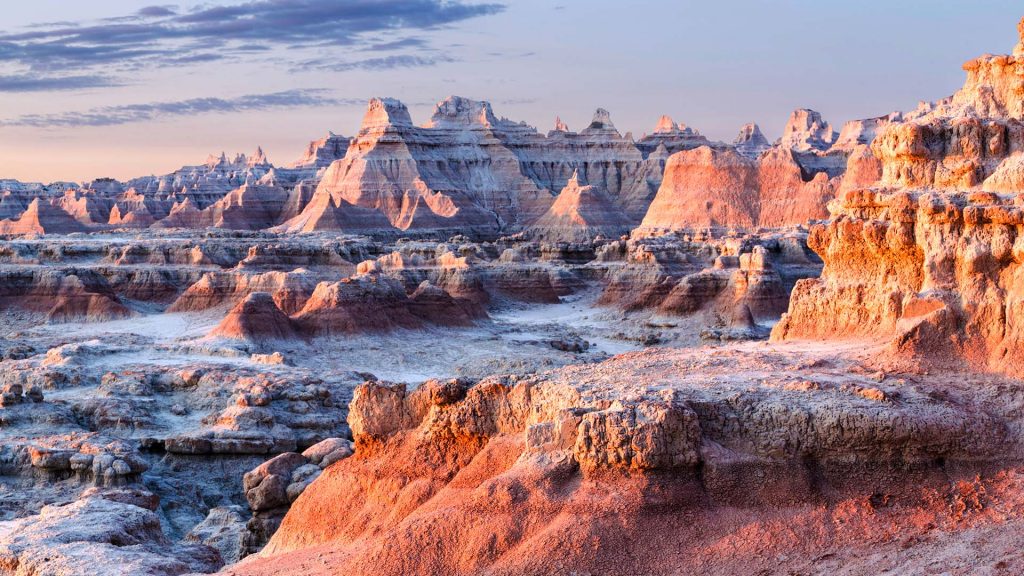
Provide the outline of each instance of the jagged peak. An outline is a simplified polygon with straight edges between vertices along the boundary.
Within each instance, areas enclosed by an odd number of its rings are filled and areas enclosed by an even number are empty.
[[[205,164],[208,168],[213,169],[228,163],[226,152],[222,151],[219,155],[215,154],[210,154],[207,158]]]
[[[579,179],[578,168],[574,168],[573,174],[568,181],[566,188],[579,188]]]
[[[659,120],[655,128],[654,133],[671,133],[679,130],[679,128],[671,117],[667,115],[662,115]]]
[[[558,116],[556,116],[554,131],[559,132],[570,132],[568,125],[562,121],[562,119]]]
[[[741,145],[751,143],[763,144],[767,146],[768,142],[766,138],[763,134],[758,124],[752,122],[743,125],[734,141],[734,145]]]
[[[252,156],[248,160],[248,166],[250,167],[261,166],[265,166],[270,164],[261,146],[258,146],[256,150]]]
[[[1014,50],[1014,56],[1019,57],[1024,57],[1024,18],[1022,18],[1018,24],[1019,41],[1017,45]]]

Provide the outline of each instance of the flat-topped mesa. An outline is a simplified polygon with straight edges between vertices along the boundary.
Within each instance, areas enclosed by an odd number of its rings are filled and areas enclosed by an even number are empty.
[[[888,115],[874,118],[855,120],[846,122],[832,148],[851,149],[859,145],[870,145],[881,131],[890,125],[903,121],[903,114],[899,112],[893,112]]]
[[[447,128],[494,127],[499,121],[494,114],[490,103],[483,101],[478,101],[453,95],[438,103],[430,121],[424,126],[428,128]]]
[[[370,100],[360,128],[360,135],[372,130],[392,127],[412,127],[413,123],[407,107],[397,99],[389,98],[374,98]]]
[[[798,109],[792,112],[784,130],[780,145],[800,152],[817,151],[827,151],[837,139],[837,134],[829,123],[823,120],[819,112],[808,109]]]
[[[325,168],[335,161],[344,157],[352,139],[329,132],[326,136],[318,140],[310,142],[302,158],[290,167],[295,168],[310,168],[317,169]]]
[[[692,149],[712,143],[697,130],[687,126],[683,123],[676,123],[670,116],[664,115],[659,120],[655,127],[654,132],[644,136],[635,143],[645,157],[649,157],[657,151],[662,146],[669,155],[679,151]]]
[[[741,127],[739,132],[732,144],[741,155],[751,158],[755,158],[770,147],[770,143],[762,132],[757,123],[748,123]]]

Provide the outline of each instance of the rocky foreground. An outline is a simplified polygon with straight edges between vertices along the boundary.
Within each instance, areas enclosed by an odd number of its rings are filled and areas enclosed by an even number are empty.
[[[809,573],[926,573],[938,566],[954,573],[1015,573],[1024,567],[1019,551],[1022,504],[1020,382],[993,376],[880,372],[849,348],[757,345],[688,351],[656,350],[627,354],[597,365],[569,368],[528,378],[487,378],[470,387],[459,381],[431,382],[411,391],[401,384],[367,383],[357,389],[349,414],[357,454],[330,468],[294,504],[278,532],[259,556],[227,570],[225,574],[539,574],[562,573],[632,574]]]
[[[752,124],[731,144],[714,143],[668,117],[639,141],[619,133],[604,109],[578,134],[559,121],[549,135],[496,116],[487,103],[451,97],[420,127],[397,100],[373,99],[357,137],[326,136],[290,167],[276,168],[262,154],[210,162],[161,177],[46,186],[10,183],[0,202],[0,307],[5,331],[0,350],[0,574],[494,574],[887,573],[1016,574],[1024,572],[1024,467],[1019,268],[1023,260],[1024,26],[1014,54],[972,60],[961,92],[917,110],[848,123],[839,134],[813,110],[794,111],[783,137],[771,145]]]

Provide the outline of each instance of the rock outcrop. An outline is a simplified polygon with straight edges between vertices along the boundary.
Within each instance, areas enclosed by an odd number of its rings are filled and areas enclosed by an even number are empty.
[[[1022,340],[1017,326],[1019,247],[1024,215],[1015,196],[982,191],[987,178],[993,178],[993,187],[1016,194],[1024,190],[1014,176],[1015,154],[1024,144],[1024,128],[1021,124],[1021,80],[1014,72],[1019,65],[1013,56],[986,56],[964,65],[969,75],[963,90],[924,113],[887,126],[871,146],[882,167],[881,188],[845,191],[832,205],[832,222],[812,228],[808,245],[822,256],[825,266],[821,279],[801,281],[794,290],[790,310],[775,329],[773,339],[862,337],[888,340],[895,361],[908,356],[924,364],[946,365],[964,363],[972,367],[1022,375],[1024,370],[1018,359]]]
[[[473,386],[463,381],[431,381],[410,392],[405,386],[370,381],[357,389],[349,414],[356,454],[327,469],[295,502],[262,554],[230,569],[232,574],[298,573],[312,557],[348,574],[455,573],[542,574],[571,570],[665,574],[706,570],[745,573],[759,561],[743,547],[723,550],[713,544],[741,526],[768,526],[772,522],[749,511],[754,502],[773,501],[775,519],[803,524],[808,505],[843,511],[875,489],[905,504],[907,513],[933,518],[949,513],[946,503],[933,506],[896,478],[908,465],[922,484],[935,483],[935,458],[967,467],[996,458],[1005,435],[995,421],[970,406],[931,397],[925,391],[900,387],[900,403],[892,403],[893,386],[850,372],[845,362],[834,367],[838,379],[814,377],[806,372],[807,358],[775,355],[764,365],[745,355],[662,350],[621,357],[598,366],[569,368],[528,380],[487,379]],[[858,514],[857,528],[846,530],[804,531],[792,539],[758,540],[775,553],[819,555],[821,547],[854,546],[865,530]]]
[[[557,192],[566,186],[575,171],[581,182],[605,192],[634,222],[642,215],[659,183],[667,144],[676,149],[704,139],[691,131],[674,125],[640,145],[618,133],[605,110],[598,111],[592,124],[577,135],[562,124],[546,137],[527,125],[497,118],[488,103],[453,96],[439,103],[431,120],[424,127],[415,127],[405,106],[392,99],[373,99],[357,136],[353,139],[345,156],[328,167],[307,207],[281,227],[292,231],[339,230],[349,232],[464,233],[493,234],[499,231],[518,231],[534,222],[549,209]],[[638,146],[651,148],[648,159]]]
[[[48,506],[38,515],[14,522],[0,541],[0,571],[11,575],[38,576],[62,574],[143,574],[158,576],[172,576],[193,572],[211,572],[224,564],[216,550],[201,544],[173,544],[162,534],[159,517],[152,509],[124,501],[116,494],[100,493],[69,504]]]
[[[973,367],[1022,376],[1024,367],[1019,360],[1024,339],[1017,326],[1019,248],[1024,212],[1016,202],[990,193],[892,192],[865,190],[846,193],[835,203],[832,223],[812,228],[809,244],[826,262],[821,279],[800,281],[793,292],[790,309],[773,332],[774,340],[861,337],[886,339],[897,356],[908,355],[926,364],[947,365],[962,361]]]
[[[824,121],[819,112],[808,109],[797,109],[791,115],[784,128],[780,143],[783,147],[802,152],[814,150],[824,151],[829,149],[836,141],[839,136],[828,122]]]

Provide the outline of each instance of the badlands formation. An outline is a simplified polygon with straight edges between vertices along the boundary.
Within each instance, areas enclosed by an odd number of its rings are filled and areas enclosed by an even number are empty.
[[[619,132],[603,109],[578,133],[559,120],[548,134],[497,116],[487,102],[447,97],[422,126],[398,100],[373,98],[354,138],[330,134],[311,143],[299,161],[276,167],[264,154],[219,156],[164,176],[45,185],[0,180],[0,574],[394,574],[1024,574],[1024,360],[1024,20],[1015,53],[968,61],[965,87],[951,97],[908,112],[849,122],[838,132],[814,110],[797,109],[774,144],[752,123],[731,143],[715,142],[665,116],[639,140]]]

